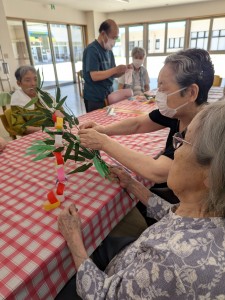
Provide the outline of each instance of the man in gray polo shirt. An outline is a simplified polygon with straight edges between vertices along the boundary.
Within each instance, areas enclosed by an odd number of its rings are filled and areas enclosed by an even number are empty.
[[[101,24],[99,30],[99,34],[98,39],[89,44],[84,51],[83,56],[83,75],[85,83],[84,84],[84,99],[87,112],[89,112],[101,108],[105,107],[105,100],[108,95],[112,92],[113,80],[115,77],[119,77],[125,73],[127,66],[123,65],[116,66],[114,56],[112,49],[118,37],[119,29],[116,23],[112,20],[108,19]]]

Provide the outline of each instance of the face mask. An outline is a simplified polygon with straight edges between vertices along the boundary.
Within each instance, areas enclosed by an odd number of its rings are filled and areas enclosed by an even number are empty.
[[[105,50],[113,50],[111,49],[115,46],[115,42],[116,42],[114,39],[108,38],[108,41],[105,43],[103,39],[103,43]]]
[[[176,114],[179,109],[188,104],[188,102],[185,103],[174,109],[169,107],[168,108],[167,101],[167,97],[170,95],[172,95],[181,91],[187,88],[185,87],[167,95],[166,93],[160,92],[157,91],[155,98],[156,100],[157,105],[161,114],[167,117],[172,118],[173,118],[175,114]]]
[[[138,69],[139,68],[140,68],[144,61],[145,60],[137,59],[133,59],[133,63],[134,67]]]

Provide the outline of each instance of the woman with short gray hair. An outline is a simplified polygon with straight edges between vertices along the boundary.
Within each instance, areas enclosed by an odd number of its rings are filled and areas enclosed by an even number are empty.
[[[179,132],[173,136],[175,155],[168,174],[168,185],[180,200],[180,204],[172,205],[156,196],[152,196],[149,190],[123,170],[119,168],[114,168],[110,171],[119,179],[121,186],[138,198],[147,206],[149,215],[157,219],[157,223],[147,228],[136,241],[125,246],[114,258],[110,258],[102,272],[88,256],[84,247],[79,215],[75,205],[66,208],[59,216],[58,224],[60,230],[67,242],[77,269],[76,284],[78,294],[83,299],[162,299],[171,299],[175,300],[186,299],[224,299],[225,265],[225,130],[225,101],[219,101],[204,107],[188,125],[185,140]],[[105,239],[101,247],[101,253],[105,253],[106,258],[109,252],[109,240]],[[75,288],[71,291],[71,295],[68,299],[73,299]],[[115,248],[115,243],[110,245]]]
[[[131,52],[132,60],[131,68],[128,69],[125,74],[118,79],[119,85],[119,89],[126,88],[131,88],[133,91],[134,96],[139,95],[143,95],[144,92],[149,91],[150,87],[150,81],[148,73],[146,68],[143,66],[144,60],[146,56],[146,52],[144,48],[138,47],[134,47]],[[128,72],[132,72],[132,79],[129,75],[130,80],[131,81],[127,82],[127,73],[130,73]]]
[[[45,103],[40,94],[37,92],[38,78],[36,69],[33,66],[27,65],[18,68],[15,72],[15,76],[17,80],[17,85],[20,87],[12,94],[11,101],[11,108],[12,112],[11,117],[12,126],[17,135],[24,135],[32,133],[41,130],[41,127],[44,121],[44,119],[39,120],[34,122],[30,125],[25,126],[25,123],[29,121],[35,117],[37,112],[41,112],[43,108],[51,110]],[[24,108],[31,100],[37,98],[36,102],[28,107],[29,108]],[[55,111],[56,116],[63,117],[63,115],[59,110]]]

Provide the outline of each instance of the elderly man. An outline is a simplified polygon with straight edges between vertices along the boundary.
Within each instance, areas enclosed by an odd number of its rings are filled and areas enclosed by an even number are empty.
[[[112,50],[113,46],[114,46],[119,33],[119,29],[117,25],[114,21],[109,19],[103,22],[100,26],[98,39],[89,44],[84,51],[83,56],[83,75],[85,83],[84,84],[84,99],[87,112],[92,111],[96,109],[102,108],[106,105],[104,101],[108,95],[112,92],[113,80],[115,77],[119,77],[125,73],[127,66],[123,65],[116,66],[114,56]]]

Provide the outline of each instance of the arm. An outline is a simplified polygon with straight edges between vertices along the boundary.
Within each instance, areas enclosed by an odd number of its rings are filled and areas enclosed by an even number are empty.
[[[76,278],[77,291],[82,299],[93,299],[97,300],[110,299],[137,299],[142,294],[148,295],[152,289],[156,290],[160,288],[159,294],[162,288],[165,293],[170,296],[174,295],[177,281],[176,276],[171,276],[171,280],[166,281],[163,275],[167,269],[173,267],[173,260],[169,261],[170,257],[158,262],[152,259],[151,251],[142,251],[138,240],[121,251],[111,262],[108,266],[106,272],[102,272],[98,268],[88,257],[82,240],[79,217],[77,213],[75,205],[72,205],[60,213],[58,220],[58,227],[67,242],[77,269],[77,280]],[[142,240],[150,238],[148,228],[143,234]],[[129,264],[125,261],[124,257],[131,259]],[[145,281],[143,281],[143,270],[145,277]],[[164,251],[160,254],[164,256]],[[139,255],[134,255],[137,251]]]
[[[120,186],[124,188],[130,193],[134,195],[137,198],[146,206],[148,205],[148,201],[150,197],[152,194],[148,188],[147,188],[141,183],[135,179],[127,172],[121,167],[117,167],[112,166],[111,168],[110,166],[110,176],[113,181],[119,181]]]
[[[18,135],[30,134],[31,133],[41,130],[41,125],[43,121],[38,121],[34,123],[35,125],[35,127],[32,123],[32,126],[24,126],[25,123],[34,117],[35,116],[26,116],[22,114],[24,114],[28,112],[30,112],[29,113],[33,111],[35,112],[38,110],[27,110],[23,108],[16,106],[11,106],[12,112],[11,118],[13,130],[14,129]]]
[[[88,257],[86,250],[85,250],[82,238],[81,229],[81,223],[80,218],[77,212],[78,211],[75,205],[71,205],[65,209],[61,212],[58,218],[58,227],[60,232],[61,232],[65,239],[71,252],[77,270],[80,266]]]
[[[143,133],[151,132],[159,130],[165,128],[165,127],[158,124],[154,122],[150,119],[148,115],[147,115],[142,116],[129,118],[107,125],[108,126],[98,125],[97,123],[90,121],[85,123],[80,126],[81,129],[92,128],[101,133],[103,133],[110,136],[113,135],[125,135]]]
[[[148,84],[147,83],[144,87],[145,92],[150,90],[150,85]]]
[[[152,158],[152,157],[130,149],[122,145],[113,139],[103,134],[99,133],[93,129],[81,129],[79,133],[81,144],[85,147],[97,150],[102,150],[128,168],[137,174],[142,176],[147,179],[157,183],[161,183],[167,181],[168,174],[172,161],[171,159],[163,155],[162,155],[157,159]]]
[[[119,65],[119,66],[102,71],[91,71],[90,74],[92,80],[95,81],[100,81],[108,78],[114,76],[114,77],[118,77],[125,73],[126,69],[127,69],[126,65]]]

